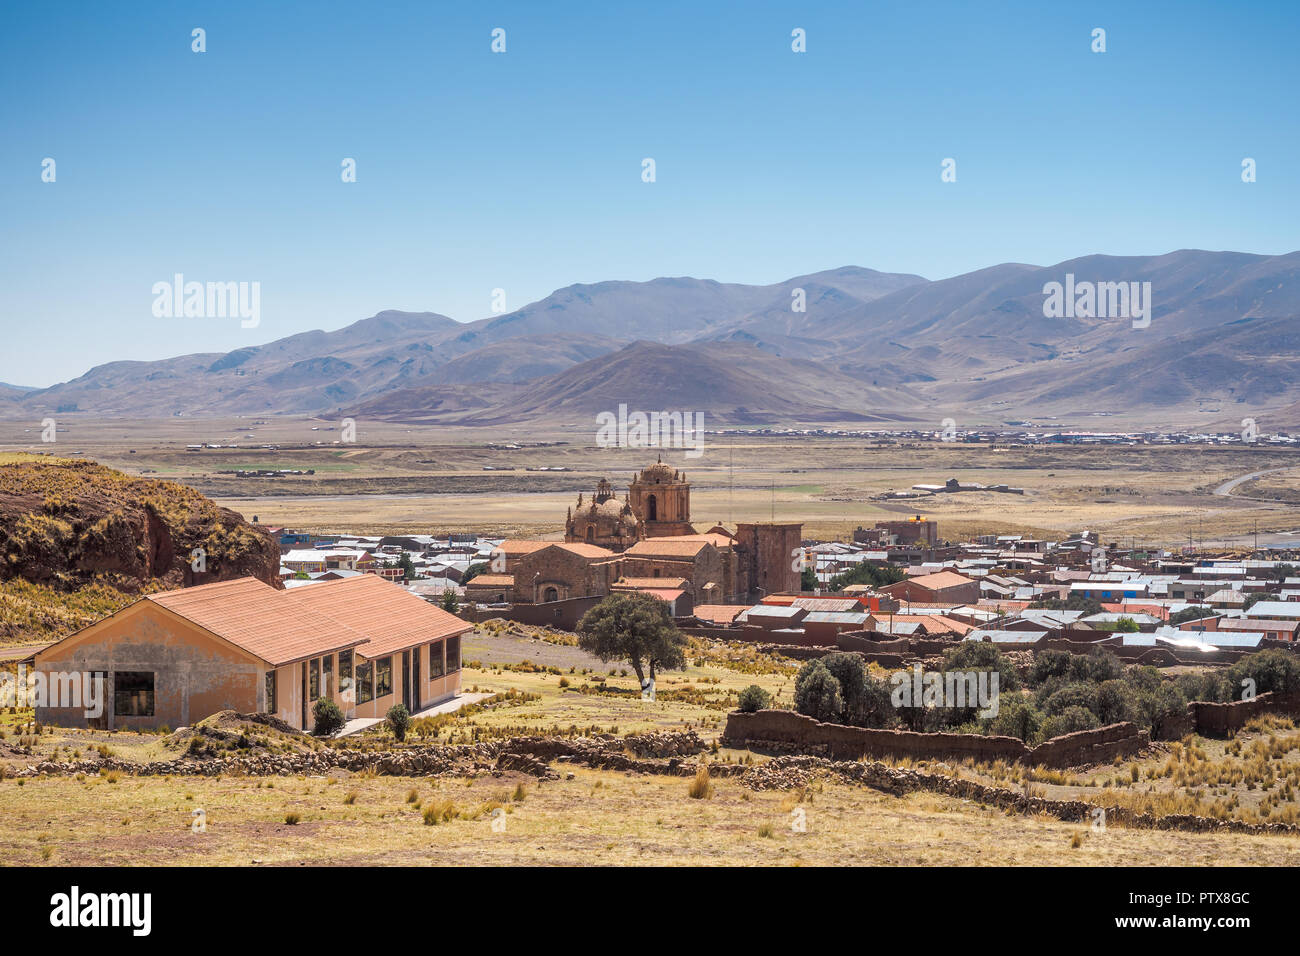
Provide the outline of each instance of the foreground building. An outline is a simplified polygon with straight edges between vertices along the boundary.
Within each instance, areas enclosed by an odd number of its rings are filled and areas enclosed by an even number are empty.
[[[370,574],[285,591],[251,577],[149,595],[35,654],[35,670],[46,675],[87,672],[100,685],[106,705],[101,716],[88,716],[82,707],[37,707],[38,722],[113,730],[187,726],[221,710],[270,713],[301,731],[314,728],[312,706],[319,697],[334,699],[347,718],[381,717],[397,702],[413,712],[456,695],[460,690],[461,637],[472,626],[400,587]]]

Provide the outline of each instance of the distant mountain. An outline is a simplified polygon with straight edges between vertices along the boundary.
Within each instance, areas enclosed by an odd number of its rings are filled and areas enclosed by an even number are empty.
[[[709,423],[752,424],[777,420],[882,422],[911,420],[907,409],[915,409],[918,397],[905,388],[875,388],[812,361],[779,357],[745,344],[713,342],[674,346],[637,341],[613,353],[600,356],[523,387],[493,393],[494,403],[486,408],[449,414],[441,390],[424,388],[392,392],[344,411],[354,417],[485,425],[534,420],[588,420],[603,411],[616,412],[621,403],[631,411],[707,411]]]
[[[1045,267],[1012,262],[938,281],[847,266],[761,287],[682,277],[572,285],[508,314],[462,324],[437,313],[384,312],[334,332],[313,331],[224,354],[197,354],[154,362],[113,362],[49,389],[26,390],[0,386],[0,416],[32,418],[51,412],[131,416],[350,412],[393,420],[474,423],[562,419],[617,407],[698,409],[730,421],[933,421],[939,409],[966,424],[1027,417],[1105,414],[1149,415],[1154,420],[1203,420],[1211,407],[1245,415],[1300,408],[1300,252],[1277,256],[1185,250],[1152,257],[1087,256]],[[1044,284],[1065,281],[1068,273],[1077,282],[1150,282],[1153,320],[1143,329],[1122,318],[1046,318]]]

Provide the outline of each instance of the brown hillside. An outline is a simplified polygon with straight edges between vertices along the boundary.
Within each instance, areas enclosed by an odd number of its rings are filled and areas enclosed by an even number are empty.
[[[195,490],[170,482],[131,477],[93,462],[32,455],[14,455],[0,463],[0,581],[23,580],[65,592],[93,584],[107,585],[126,593],[135,593],[149,586],[174,587],[250,575],[277,586],[278,547],[270,537],[229,509],[221,508]],[[206,571],[192,571],[189,556],[198,547],[205,551]]]

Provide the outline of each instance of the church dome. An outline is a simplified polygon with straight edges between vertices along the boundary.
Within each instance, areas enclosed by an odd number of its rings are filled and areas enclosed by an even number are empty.
[[[674,481],[676,477],[676,471],[669,465],[659,462],[644,469],[640,477],[643,482],[656,483],[668,483]]]
[[[592,506],[592,514],[615,520],[621,519],[630,526],[635,526],[637,522],[635,514],[622,502],[616,499],[609,499]]]

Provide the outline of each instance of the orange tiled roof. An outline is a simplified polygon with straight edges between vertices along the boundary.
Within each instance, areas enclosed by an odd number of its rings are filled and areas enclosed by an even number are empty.
[[[466,588],[472,588],[478,586],[492,587],[513,586],[515,577],[511,574],[495,574],[487,573],[477,575],[464,584]]]
[[[315,589],[330,589],[348,581],[326,582],[292,592],[276,589],[255,578],[249,577],[149,595],[145,599],[167,609],[275,666],[340,649],[358,646],[368,641],[368,636],[321,614],[307,611],[289,600],[290,595]]]
[[[371,659],[410,647],[468,631],[471,625],[396,584],[385,581],[372,574],[289,591],[287,596],[311,611],[319,612],[349,628],[368,636],[369,640],[358,648],[358,654]]]
[[[509,539],[502,542],[497,548],[507,556],[527,554],[555,543],[556,542]]]
[[[710,544],[705,536],[683,536],[675,538],[654,538],[641,541],[626,550],[625,554],[633,556],[649,555],[693,557]]]
[[[611,558],[616,556],[615,552],[599,546],[577,542],[553,542],[552,545],[583,557],[596,558]]]
[[[701,619],[722,623],[731,623],[739,613],[748,609],[749,605],[737,605],[705,604],[695,606],[693,612],[695,616]]]
[[[947,632],[954,632],[959,636],[963,636],[970,631],[975,629],[972,625],[941,615],[918,615],[896,614],[892,615],[878,614],[874,616],[876,620],[887,621],[891,620],[895,623],[919,623],[927,634],[939,634]]]
[[[399,586],[374,575],[362,575],[287,591],[275,589],[252,577],[150,595],[145,597],[275,666],[353,646],[364,657],[376,657],[417,644],[470,630],[472,626]]]
[[[612,586],[618,588],[677,588],[686,586],[690,582],[685,578],[659,577],[629,577],[625,576],[618,579]]]
[[[946,570],[905,579],[909,583],[932,589],[939,589],[963,585],[972,583],[973,579],[952,571]]]

